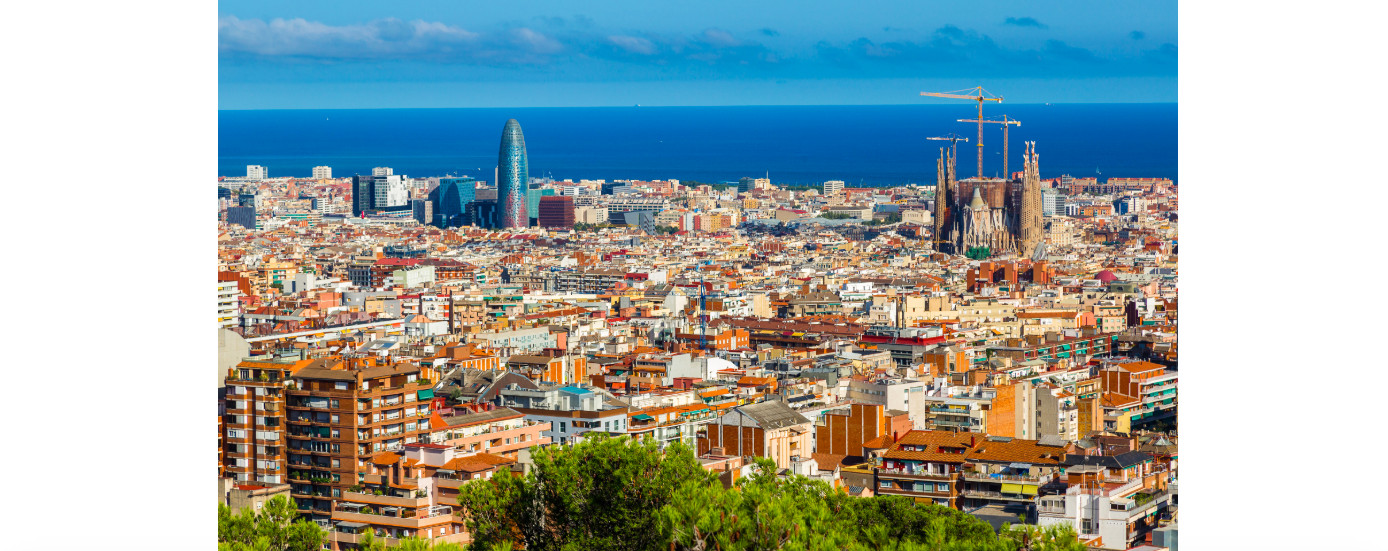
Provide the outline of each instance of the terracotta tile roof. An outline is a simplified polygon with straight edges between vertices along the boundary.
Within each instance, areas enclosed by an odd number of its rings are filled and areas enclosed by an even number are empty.
[[[862,447],[866,448],[883,449],[890,447],[892,443],[890,435],[885,434],[864,442]]]
[[[948,431],[911,430],[904,435],[884,454],[884,458],[924,461],[963,463],[966,459],[966,454],[962,452],[968,449],[979,436],[975,434],[961,433]],[[946,448],[957,449],[961,453],[947,452]],[[903,447],[909,447],[913,451],[904,451]],[[925,448],[918,451],[914,448]]]
[[[370,462],[377,465],[384,466],[394,465],[400,459],[401,455],[391,452],[383,452],[375,455],[371,458]]]
[[[1065,457],[1065,448],[1061,446],[1049,446],[1041,445],[1037,440],[1015,439],[1008,441],[996,441],[985,438],[981,438],[973,449],[969,450],[965,455],[970,461],[1001,462],[1022,462],[1036,464],[1059,464]]]
[[[1102,407],[1119,407],[1138,403],[1138,398],[1115,392],[1106,392],[1102,394],[1100,401]]]

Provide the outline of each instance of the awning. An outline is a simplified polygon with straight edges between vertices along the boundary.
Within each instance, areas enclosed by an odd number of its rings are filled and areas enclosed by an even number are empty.
[[[1024,469],[1028,469],[1033,465],[1029,463],[1018,462],[1014,462],[1007,465],[1011,468]]]
[[[1038,493],[1037,486],[1033,485],[1022,485],[1022,493],[1030,495],[1035,495]]]
[[[426,400],[434,398],[434,390],[431,388],[418,391],[417,396],[419,400]]]
[[[335,526],[339,529],[356,530],[367,526],[367,524],[354,522],[348,522],[344,521],[339,523]]]
[[[633,419],[647,421],[655,420],[652,416],[645,414],[638,414],[634,416],[633,415]]]
[[[1001,493],[1008,494],[1019,494],[1023,493],[1022,486],[1021,484],[1003,483],[1001,489]]]

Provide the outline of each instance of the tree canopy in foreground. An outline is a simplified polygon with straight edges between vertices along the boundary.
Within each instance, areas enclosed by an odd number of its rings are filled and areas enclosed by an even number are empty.
[[[467,514],[475,550],[507,546],[534,551],[603,550],[848,550],[945,551],[956,550],[1013,551],[1026,546],[1035,551],[1080,551],[1084,549],[1068,526],[1045,529],[1005,527],[999,535],[985,522],[953,509],[894,496],[853,498],[824,482],[800,476],[778,476],[773,462],[759,458],[751,476],[739,480],[732,489],[725,489],[714,474],[702,468],[689,447],[676,443],[662,452],[651,442],[598,436],[569,447],[553,446],[533,451],[534,469],[523,477],[498,477],[462,486],[459,501]]]

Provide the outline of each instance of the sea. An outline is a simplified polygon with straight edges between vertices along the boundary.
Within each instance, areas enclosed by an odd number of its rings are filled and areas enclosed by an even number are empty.
[[[956,121],[976,117],[976,104],[952,104],[845,106],[783,106],[506,108],[318,110],[219,110],[219,176],[245,176],[247,165],[266,165],[270,176],[309,177],[313,166],[330,165],[335,178],[370,173],[373,167],[391,167],[395,173],[416,177],[457,175],[492,181],[502,129],[507,119],[514,118],[521,124],[528,152],[530,176],[577,180],[660,179],[720,183],[747,177],[768,177],[778,185],[811,185],[839,179],[853,187],[935,183],[935,159],[950,142],[926,139],[956,135],[970,140],[957,142],[960,179],[976,174],[977,124]],[[1177,103],[1159,104],[986,104],[984,118],[1019,120],[1009,131],[1009,171],[1021,171],[1024,142],[1035,142],[1042,177],[1156,177],[1177,180]],[[1001,124],[987,124],[983,133],[984,176],[1001,176],[1003,160]]]

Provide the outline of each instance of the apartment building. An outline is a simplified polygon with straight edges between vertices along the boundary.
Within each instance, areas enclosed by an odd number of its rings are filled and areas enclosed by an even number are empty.
[[[458,508],[456,488],[466,481],[489,478],[498,471],[508,473],[512,460],[488,454],[467,454],[448,446],[415,443],[403,446],[399,451],[374,454],[363,468],[362,482],[345,491],[333,510],[331,518],[331,541],[340,546],[356,544],[368,532],[388,546],[397,546],[406,538],[424,539],[432,544],[445,543],[465,544],[469,541],[464,520]]]
[[[1126,416],[1131,428],[1138,428],[1160,421],[1172,419],[1176,416],[1178,374],[1161,365],[1144,361],[1114,361],[1105,363],[1098,373],[1102,388],[1109,393],[1115,395],[1113,406],[1119,409],[1118,413]],[[1131,399],[1121,403],[1117,401],[1118,394]]]
[[[988,418],[990,413],[991,399],[980,397],[975,398],[942,396],[924,396],[924,430],[931,430],[980,433],[988,433]]]
[[[433,397],[433,381],[438,380],[432,367],[403,363],[392,364],[370,358],[329,358],[295,372],[294,385],[288,392],[287,430],[290,476],[294,497],[302,512],[312,511],[315,519],[329,511],[331,501],[340,497],[345,489],[361,482],[368,462],[374,454],[417,442],[430,431],[430,403]]]
[[[605,292],[612,288],[618,283],[625,279],[626,271],[613,269],[587,269],[560,273],[555,276],[554,290],[563,293],[582,293],[595,294]]]
[[[240,325],[240,306],[239,299],[242,295],[238,287],[238,281],[219,281],[217,285],[217,319],[219,328],[228,328]]]
[[[1115,456],[1084,456],[1068,455],[1063,463],[1067,487],[1064,493],[1040,497],[1037,501],[1038,525],[1044,527],[1059,524],[1070,524],[1090,548],[1127,550],[1141,543],[1147,534],[1172,518],[1176,483],[1174,473],[1153,462],[1150,455],[1139,452],[1129,452]]]
[[[870,379],[855,377],[849,381],[845,398],[850,401],[867,404],[883,405],[886,409],[906,412],[912,422],[913,428],[920,429],[924,427],[926,417],[924,393],[926,385],[923,381],[901,378],[879,377]]]
[[[770,401],[731,408],[714,422],[708,424],[703,435],[698,437],[697,450],[700,456],[720,448],[723,454],[738,456],[748,455],[771,458],[779,468],[789,468],[792,457],[809,456],[813,451],[813,437],[811,421],[789,407],[783,401]]]
[[[586,385],[544,385],[531,389],[512,384],[499,390],[495,401],[497,405],[510,408],[522,413],[530,420],[549,424],[550,428],[541,432],[543,436],[561,445],[574,442],[585,433],[595,431],[611,433],[626,432],[628,408],[607,404],[604,395]]]
[[[880,465],[873,469],[874,489],[877,495],[896,495],[909,498],[918,503],[930,503],[956,509],[960,486],[960,476],[968,449],[977,442],[977,435],[944,431],[913,430],[895,440],[882,456]]]
[[[999,385],[991,406],[989,434],[996,436],[1036,439],[1050,436],[1072,441],[1080,438],[1079,429],[1080,423],[1076,395],[1052,383],[1024,380],[1010,384]]]
[[[1059,491],[1051,482],[1060,475],[1067,450],[1064,440],[1052,437],[1039,440],[989,436],[980,438],[966,453],[968,464],[961,473],[962,485],[958,504],[960,509],[1000,527],[1003,522],[1017,523],[1020,514],[1026,517],[1026,523],[1035,523],[1037,516],[1035,498],[1050,491]]]
[[[824,411],[815,419],[815,453],[837,456],[866,457],[864,443],[885,436],[889,438],[895,435],[905,434],[912,429],[909,417],[902,412],[889,413],[884,405],[853,403],[848,406]]]
[[[445,445],[469,453],[483,452],[511,459],[519,459],[519,450],[535,446],[547,445],[552,441],[542,433],[552,429],[548,423],[527,419],[521,412],[508,408],[496,408],[488,411],[474,411],[470,409],[459,409],[448,415],[433,412],[430,422],[430,433],[424,438],[428,443]]]
[[[296,358],[273,360],[243,360],[230,370],[226,379],[226,409],[222,419],[222,434],[225,476],[239,483],[254,483],[280,484],[288,481],[287,454],[285,437],[286,417],[286,389],[293,375],[316,361]]]
[[[654,439],[662,448],[677,441],[693,448],[697,448],[697,434],[706,430],[706,426],[717,419],[723,408],[702,403],[647,408],[629,411],[626,433],[636,439]]]
[[[1118,335],[1099,332],[1095,327],[1084,327],[1079,331],[1049,332],[1044,335],[1029,335],[1020,339],[1011,338],[1006,340],[1006,346],[990,346],[988,350],[991,357],[998,358],[1008,358],[1017,363],[1038,359],[1051,361],[1057,359],[1102,356],[1108,355]]]

